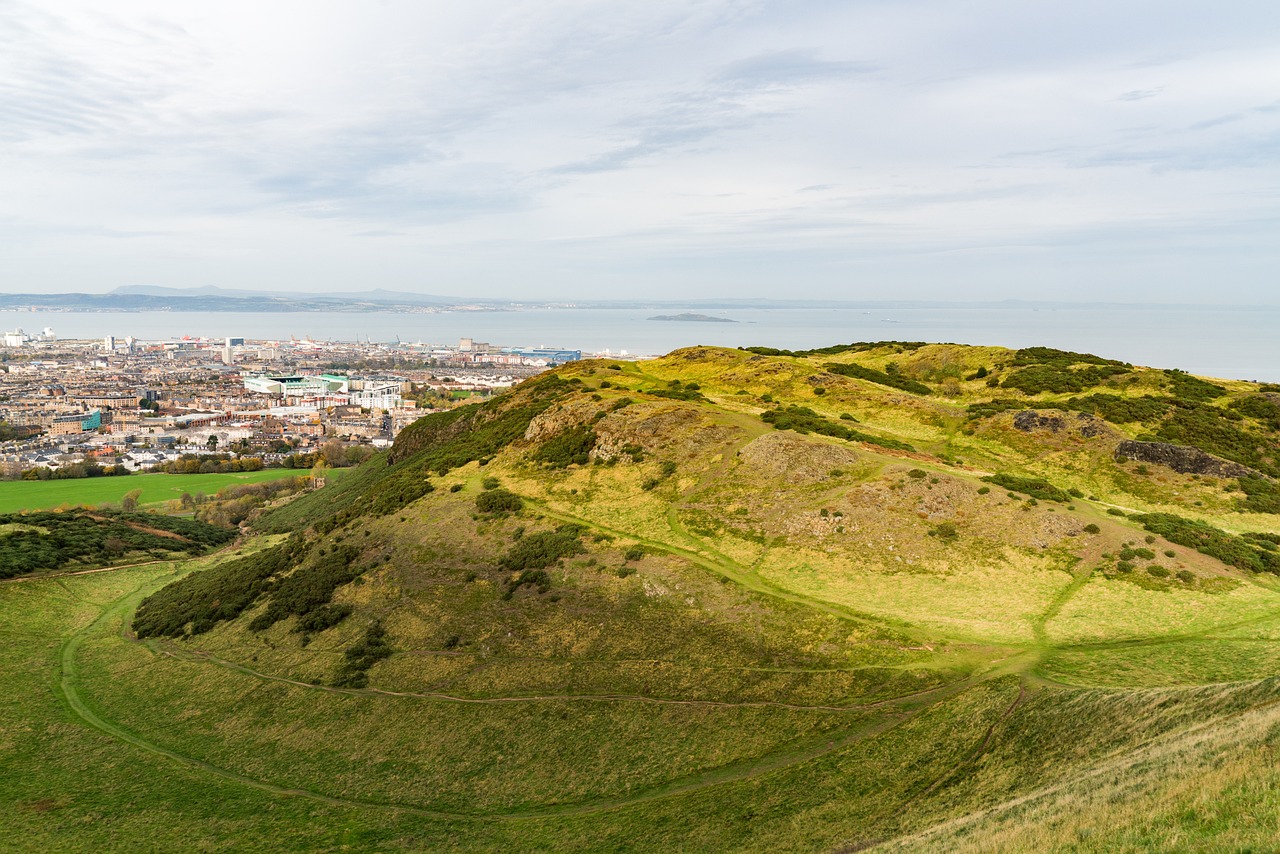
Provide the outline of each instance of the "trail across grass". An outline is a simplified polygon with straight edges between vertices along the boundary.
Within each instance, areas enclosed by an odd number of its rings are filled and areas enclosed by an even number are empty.
[[[166,474],[138,474],[126,476],[43,481],[18,481],[0,482],[0,513],[50,509],[65,505],[94,505],[119,502],[124,495],[134,489],[141,489],[140,505],[155,504],[180,498],[183,493],[212,495],[228,485],[270,481],[307,474],[307,470],[285,469],[266,469],[256,472],[182,475]]]

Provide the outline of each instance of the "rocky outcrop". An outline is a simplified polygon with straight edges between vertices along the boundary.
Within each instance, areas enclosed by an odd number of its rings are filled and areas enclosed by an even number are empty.
[[[1031,409],[1015,413],[1013,420],[1013,426],[1017,429],[1024,432],[1032,432],[1038,430],[1045,430],[1056,433],[1061,431],[1066,427],[1065,417],[1053,415],[1044,415]]]
[[[1162,465],[1181,473],[1198,474],[1226,478],[1259,475],[1254,470],[1237,463],[1221,459],[1196,448],[1165,443],[1124,440],[1115,449],[1115,459],[1119,461],[1131,460]]]
[[[1054,433],[1060,433],[1066,430],[1074,430],[1087,439],[1107,434],[1111,430],[1104,422],[1092,415],[1085,413],[1044,414],[1034,410],[1023,410],[1013,416],[1013,427],[1023,432],[1046,431]]]

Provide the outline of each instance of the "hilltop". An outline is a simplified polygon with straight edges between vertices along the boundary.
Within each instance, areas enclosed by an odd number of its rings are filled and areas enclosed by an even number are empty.
[[[61,692],[78,721],[102,733],[102,763],[145,755],[139,786],[158,793],[176,761],[194,790],[243,804],[215,830],[200,806],[168,807],[158,794],[132,794],[133,817],[98,847],[115,847],[166,817],[161,835],[198,832],[212,846],[235,846],[269,826],[299,848],[549,850],[1110,850],[1264,845],[1275,836],[1276,663],[1280,663],[1280,387],[1200,377],[1060,350],[881,342],[808,350],[689,348],[649,362],[583,361],[540,376],[491,401],[425,417],[347,478],[258,516],[247,544],[198,563],[88,580],[73,600],[49,589],[42,611],[63,628]],[[62,848],[69,838],[41,812],[18,810],[8,829]],[[66,819],[122,803],[123,794],[77,785]],[[55,769],[21,784],[20,803],[39,803]]]

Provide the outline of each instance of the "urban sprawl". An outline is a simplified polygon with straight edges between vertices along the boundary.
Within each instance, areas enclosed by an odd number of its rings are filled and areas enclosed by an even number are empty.
[[[457,346],[416,344],[188,338],[146,341],[110,336],[95,340],[60,340],[48,327],[40,333],[8,332],[0,341],[0,477],[38,479],[119,474],[145,470],[220,471],[303,465],[323,447],[331,453],[355,446],[385,447],[402,428],[427,413],[490,395],[546,368],[583,358],[580,350],[501,347],[463,337]]]

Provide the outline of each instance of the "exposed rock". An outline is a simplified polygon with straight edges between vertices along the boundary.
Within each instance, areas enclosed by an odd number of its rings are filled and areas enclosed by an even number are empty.
[[[833,469],[848,467],[856,463],[858,456],[854,451],[831,444],[804,438],[788,432],[776,432],[762,435],[739,450],[739,457],[744,464],[768,477],[781,478],[792,484],[814,482],[826,479]]]
[[[1024,432],[1031,432],[1037,430],[1046,430],[1056,433],[1065,428],[1065,418],[1058,416],[1043,415],[1033,410],[1026,410],[1016,413],[1013,419],[1013,426],[1017,429]]]
[[[1115,458],[1120,461],[1133,460],[1167,466],[1177,472],[1229,478],[1259,474],[1253,470],[1237,463],[1221,459],[1196,448],[1163,443],[1124,440],[1115,449]]]
[[[1108,434],[1112,430],[1100,419],[1088,413],[1066,413],[1049,415],[1033,410],[1023,410],[1013,416],[1013,427],[1023,432],[1033,432],[1039,430],[1057,433],[1073,429],[1086,438],[1092,438]]]

